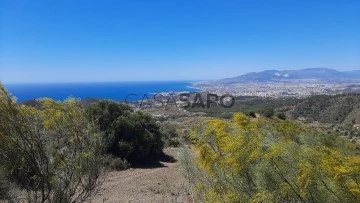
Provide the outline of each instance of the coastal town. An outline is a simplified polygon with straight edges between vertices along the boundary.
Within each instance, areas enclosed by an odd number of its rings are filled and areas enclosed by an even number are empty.
[[[294,82],[294,83],[269,82],[267,83],[244,83],[230,84],[208,83],[196,83],[194,86],[204,91],[220,95],[225,94],[230,94],[234,96],[252,96],[263,97],[280,98],[284,97],[289,98],[304,98],[315,95],[332,95],[348,93],[360,93],[360,83],[352,83],[348,84],[344,83],[298,83]]]

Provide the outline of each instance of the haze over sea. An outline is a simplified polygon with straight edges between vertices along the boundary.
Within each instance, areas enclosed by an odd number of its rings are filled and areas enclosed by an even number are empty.
[[[69,83],[47,84],[9,84],[4,86],[16,97],[18,102],[22,102],[39,98],[49,98],[62,101],[70,97],[82,99],[87,99],[91,98],[100,99],[109,99],[119,101],[125,101],[128,94],[137,94],[128,97],[127,101],[135,101],[143,99],[145,93],[150,99],[155,93],[188,92],[194,92],[199,90],[191,87],[192,83],[189,81],[168,81],[164,82],[108,82],[98,83],[100,82],[92,83]]]

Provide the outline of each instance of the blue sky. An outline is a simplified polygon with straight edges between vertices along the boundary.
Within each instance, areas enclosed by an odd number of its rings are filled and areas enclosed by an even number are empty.
[[[39,1],[35,0],[0,0],[0,80],[5,83],[113,81],[188,80],[217,79],[239,75],[247,72],[271,69],[295,69],[317,67],[326,67],[342,70],[360,69],[360,0],[354,0],[202,0],[120,0],[116,1],[64,0]]]

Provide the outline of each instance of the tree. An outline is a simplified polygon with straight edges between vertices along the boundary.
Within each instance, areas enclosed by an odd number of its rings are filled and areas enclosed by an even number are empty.
[[[0,166],[6,177],[13,185],[17,186],[18,198],[26,198],[28,202],[82,202],[91,196],[100,182],[100,178],[102,174],[102,146],[100,133],[95,126],[86,119],[85,114],[78,101],[71,99],[63,103],[53,101],[49,99],[43,99],[42,106],[38,109],[23,105],[18,105],[6,90],[2,84],[0,84],[0,160],[1,158]]]
[[[131,163],[146,161],[149,159],[154,158],[161,153],[164,145],[162,138],[162,134],[159,127],[154,119],[148,114],[138,111],[133,111],[133,109],[126,105],[110,101],[101,101],[88,107],[87,110],[88,118],[98,124],[105,133],[104,135],[104,139],[107,144],[106,146],[107,152],[123,159],[127,160]]]

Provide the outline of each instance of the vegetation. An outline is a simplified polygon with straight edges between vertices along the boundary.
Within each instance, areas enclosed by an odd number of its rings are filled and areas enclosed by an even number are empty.
[[[162,131],[163,136],[165,141],[165,146],[170,147],[179,147],[181,144],[180,136],[176,129],[176,126],[170,125],[164,125]]]
[[[237,97],[234,105],[230,108],[224,108],[213,104],[210,108],[199,108],[201,107],[193,108],[188,108],[187,110],[195,112],[205,112],[208,116],[220,118],[231,119],[234,113],[239,112],[252,116],[255,116],[255,112],[261,114],[267,117],[271,117],[275,114],[274,110],[281,107],[286,106],[291,106],[296,104],[302,101],[301,99],[290,98],[282,99],[267,98],[253,97]]]
[[[197,126],[190,136],[182,136],[193,144],[197,156],[193,157],[191,147],[184,146],[180,148],[186,176],[192,184],[190,190],[195,191],[197,199],[201,202],[360,202],[360,148],[355,139],[360,132],[352,126],[358,123],[357,117],[360,106],[360,97],[353,95],[339,95],[335,96],[317,96],[305,99],[262,99],[250,97],[238,99],[233,107],[228,109],[220,107],[188,109],[192,111],[202,111],[213,117],[227,118],[226,120],[216,119],[206,121]],[[0,83],[0,183],[0,199],[6,199],[17,202],[23,200],[30,202],[83,202],[93,195],[96,188],[101,182],[104,171],[103,166],[117,170],[124,170],[132,164],[145,163],[161,156],[163,146],[178,147],[182,144],[179,133],[174,124],[157,121],[149,114],[135,110],[126,105],[111,101],[86,100],[82,102],[72,99],[62,102],[45,99],[28,102],[22,105],[18,104]],[[325,133],[290,120],[299,116],[327,123],[347,123],[343,126],[331,125],[332,129]],[[347,135],[354,143],[332,134],[333,131]]]
[[[195,184],[196,191],[201,201],[210,202],[360,202],[360,159],[358,146],[336,136],[327,135],[290,121],[284,121],[279,119],[251,118],[243,114],[237,113],[231,121],[227,121],[215,119],[204,122],[195,129],[192,135],[198,155],[196,159],[196,169],[192,170],[199,174],[193,176],[189,175]]]
[[[78,101],[71,99],[63,103],[45,99],[41,103],[42,105],[37,108],[17,104],[17,103],[0,83],[0,173],[0,180],[8,184],[5,189],[10,191],[10,185],[15,187],[11,189],[14,194],[7,193],[2,195],[6,198],[16,202],[23,201],[25,198],[27,202],[82,202],[92,195],[100,182],[102,173],[102,149],[101,134],[93,124],[86,119],[84,110],[80,106]]]
[[[126,160],[130,163],[143,162],[157,157],[162,151],[164,145],[159,125],[157,125],[156,120],[151,117],[151,115],[139,111],[135,111],[130,107],[126,105],[110,101],[101,101],[88,106],[86,110],[89,119],[97,123],[102,131],[104,132],[104,138],[106,145],[106,152],[124,160]]]
[[[322,95],[312,96],[308,98],[301,99],[289,98],[280,98],[276,99],[270,98],[248,97],[239,97],[237,98],[234,106],[230,108],[224,108],[214,105],[210,108],[188,108],[189,111],[198,112],[204,112],[209,116],[213,117],[231,119],[234,113],[239,112],[252,116],[257,113],[269,118],[275,115],[276,116],[282,119],[289,117],[295,119],[301,117],[305,118],[308,122],[317,121],[324,123],[339,124],[343,125],[354,124],[353,121],[360,123],[359,117],[360,113],[360,96],[352,94],[343,94],[341,95],[336,95],[332,96],[328,95]]]
[[[303,117],[311,121],[318,121],[324,123],[343,124],[350,124],[352,120],[356,118],[360,113],[359,109],[360,107],[360,95],[355,95],[346,94],[342,95],[331,96],[323,95],[310,97],[301,102],[298,103],[293,110],[289,111],[290,115],[294,118]],[[360,122],[360,120],[357,121]]]

